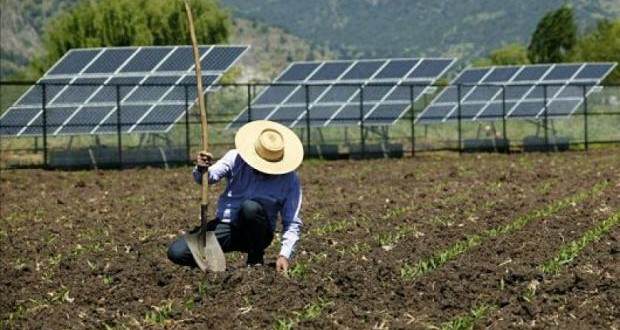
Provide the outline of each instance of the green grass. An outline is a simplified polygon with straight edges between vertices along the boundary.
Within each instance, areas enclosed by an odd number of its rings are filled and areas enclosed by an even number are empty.
[[[601,237],[609,232],[612,228],[620,223],[620,212],[617,212],[610,217],[602,221],[595,227],[589,230],[582,236],[578,239],[570,242],[561,247],[556,256],[552,259],[544,263],[540,268],[544,273],[553,274],[558,273],[563,266],[573,261],[580,253],[583,249],[591,243],[600,240]]]
[[[401,267],[401,277],[406,280],[411,280],[423,275],[436,269],[489,239],[499,236],[508,234],[519,230],[529,223],[535,220],[550,216],[571,205],[582,201],[591,196],[598,195],[610,184],[606,181],[597,184],[590,190],[581,192],[553,203],[541,209],[530,212],[505,225],[487,230],[479,234],[470,235],[465,239],[455,243],[446,249],[440,251],[427,258],[420,260],[414,265],[410,265],[406,263]]]

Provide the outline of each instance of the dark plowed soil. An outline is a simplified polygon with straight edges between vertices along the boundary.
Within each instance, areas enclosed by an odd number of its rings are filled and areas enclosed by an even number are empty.
[[[577,324],[582,328],[614,326],[618,319],[618,230],[612,231],[553,277],[543,276],[537,267],[556,252],[563,243],[576,238],[620,207],[620,158],[616,149],[598,152],[561,154],[437,156],[401,160],[306,162],[300,172],[304,186],[304,231],[289,277],[274,273],[273,264],[279,245],[277,241],[268,249],[266,267],[245,269],[243,254],[228,254],[229,270],[216,275],[174,266],[165,258],[167,246],[180,230],[196,226],[200,191],[191,179],[190,168],[86,172],[9,171],[0,172],[0,295],[0,328],[99,328],[103,327],[230,328],[267,328],[293,326],[305,328],[345,327],[421,328],[440,324],[465,313],[483,303],[500,307],[477,325],[502,328],[519,326],[560,327]],[[557,201],[587,191],[600,182],[609,182],[602,192],[532,222],[516,232],[490,239],[414,281],[400,277],[403,264],[413,264],[471,235],[506,224]],[[540,283],[535,300],[526,304],[520,297],[522,290],[534,281]],[[213,206],[222,186],[211,189]]]
[[[563,329],[620,329],[620,228],[617,228],[597,242],[582,251],[581,255],[563,269],[559,274],[545,278],[539,285],[535,298],[530,302],[519,299],[512,299],[510,304],[496,312],[495,319],[493,326],[500,328],[507,328],[519,326],[540,329],[554,328]]]

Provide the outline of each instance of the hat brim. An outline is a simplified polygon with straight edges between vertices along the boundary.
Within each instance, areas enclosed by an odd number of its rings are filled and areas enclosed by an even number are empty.
[[[253,168],[261,172],[268,174],[276,175],[288,173],[293,171],[299,167],[303,160],[304,153],[303,146],[299,138],[292,130],[285,126],[275,122],[264,120],[258,120],[246,124],[239,129],[235,136],[235,146],[239,154],[244,161]],[[278,161],[269,161],[262,158],[258,155],[255,149],[255,142],[264,129],[273,129],[277,131],[282,135],[284,144],[284,151],[283,158]]]

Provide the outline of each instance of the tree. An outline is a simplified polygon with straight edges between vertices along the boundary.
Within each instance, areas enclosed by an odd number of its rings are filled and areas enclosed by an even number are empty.
[[[611,21],[603,20],[598,22],[596,29],[580,38],[576,44],[571,55],[571,60],[582,62],[616,62],[620,63],[620,20]],[[620,83],[620,67],[617,66],[613,72],[608,77],[604,82],[613,83]]]
[[[497,65],[522,65],[530,63],[527,54],[527,49],[523,44],[517,43],[512,43],[491,51],[488,57],[474,59],[471,64],[475,67],[481,67]]]
[[[564,61],[575,44],[577,39],[577,29],[574,18],[573,9],[564,5],[560,9],[548,13],[540,20],[532,37],[528,50],[528,58],[533,63],[555,63]]]
[[[45,54],[32,62],[32,69],[36,75],[41,75],[66,52],[71,48],[90,47],[157,45],[186,45],[191,43],[187,29],[187,21],[183,2],[179,0],[85,0],[66,13],[59,15],[46,26],[43,39]],[[231,24],[228,12],[220,8],[218,0],[191,0],[198,42],[205,44],[223,43],[228,39]]]
[[[489,58],[493,65],[520,65],[529,64],[530,62],[527,55],[527,48],[523,45],[519,43],[512,43],[499,48],[494,50],[490,53]]]

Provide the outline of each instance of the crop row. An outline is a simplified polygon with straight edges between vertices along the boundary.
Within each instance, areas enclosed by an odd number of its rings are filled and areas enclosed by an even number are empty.
[[[529,223],[533,221],[547,217],[573,204],[578,203],[590,196],[600,195],[609,184],[606,180],[595,185],[592,189],[576,194],[553,203],[541,209],[535,210],[524,215],[505,225],[498,227],[486,230],[480,234],[471,235],[445,249],[435,253],[430,257],[423,259],[412,265],[405,263],[401,268],[401,278],[408,280],[412,280],[434,270],[490,239],[501,235],[505,235],[519,230]]]
[[[537,267],[545,274],[549,276],[556,275],[568,264],[572,262],[586,246],[598,241],[607,234],[617,225],[620,223],[620,212],[616,212],[615,214],[599,222],[595,227],[588,230],[579,238],[569,242],[560,247],[553,257],[545,261]],[[452,330],[471,329],[478,322],[486,318],[490,312],[499,308],[497,305],[488,303],[481,304],[471,309],[470,313],[458,317],[441,325],[441,329],[446,330]],[[528,302],[532,301],[540,284],[537,280],[532,280],[521,294],[522,299]]]

